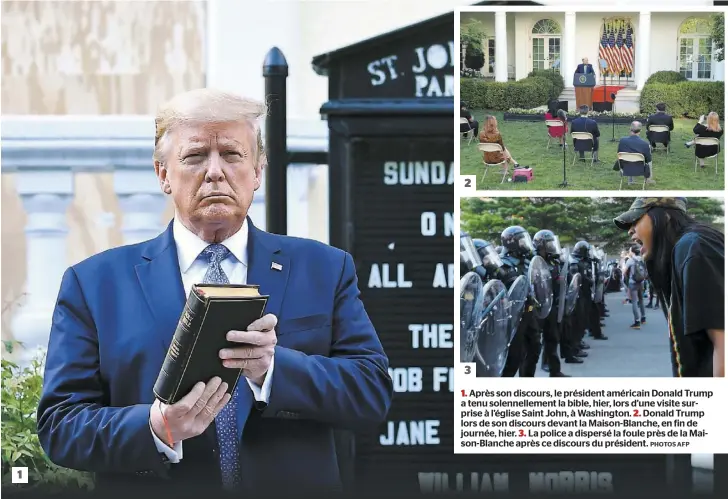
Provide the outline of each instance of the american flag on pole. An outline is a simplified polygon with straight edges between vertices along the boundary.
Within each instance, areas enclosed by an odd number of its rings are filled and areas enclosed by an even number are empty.
[[[610,72],[613,75],[617,73],[616,53],[615,42],[615,37],[614,30],[611,28],[608,40],[608,45],[607,52],[609,56],[607,60],[609,64]]]
[[[625,71],[629,75],[633,74],[634,68],[634,46],[633,41],[632,26],[630,25],[627,29],[625,41],[625,50],[624,52],[626,65],[627,67]]]
[[[616,40],[616,53],[617,73],[621,73],[626,67],[623,54],[624,50],[623,32],[623,28],[620,27]]]
[[[604,60],[608,62],[609,61],[607,52],[607,48],[608,44],[607,35],[606,25],[604,23],[602,36],[600,41],[599,50],[599,58]],[[603,74],[608,72],[608,67],[601,70]]]

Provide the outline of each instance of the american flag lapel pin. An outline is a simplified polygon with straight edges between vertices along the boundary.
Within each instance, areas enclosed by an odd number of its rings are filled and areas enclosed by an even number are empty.
[[[271,264],[271,268],[272,270],[281,271],[283,267],[282,266],[282,265],[276,262],[272,262]]]

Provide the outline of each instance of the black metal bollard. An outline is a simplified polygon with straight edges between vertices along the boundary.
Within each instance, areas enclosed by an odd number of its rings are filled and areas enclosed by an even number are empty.
[[[279,48],[273,47],[266,55],[263,66],[263,76],[265,80],[265,96],[268,107],[268,114],[265,121],[265,149],[268,162],[266,169],[266,188],[265,193],[266,215],[266,231],[273,233],[285,235],[287,231],[287,168],[288,164],[287,141],[286,94],[286,80],[288,76],[288,65],[284,55]]]

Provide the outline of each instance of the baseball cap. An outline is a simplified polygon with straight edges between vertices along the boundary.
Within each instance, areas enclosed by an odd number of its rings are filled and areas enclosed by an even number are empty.
[[[670,209],[676,209],[686,213],[687,211],[687,199],[682,197],[651,197],[647,198],[636,198],[628,210],[614,219],[614,221],[618,228],[627,231],[635,222],[652,208],[659,207]]]

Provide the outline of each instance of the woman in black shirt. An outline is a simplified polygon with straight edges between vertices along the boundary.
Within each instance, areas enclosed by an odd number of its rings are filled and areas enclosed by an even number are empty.
[[[613,220],[620,229],[629,231],[632,241],[642,245],[641,253],[647,267],[649,278],[667,319],[670,336],[673,370],[675,377],[724,377],[724,235],[711,227],[698,222],[687,215],[687,198],[636,198],[628,211]]]
[[[693,131],[697,137],[711,137],[719,139],[723,136],[723,131],[720,125],[719,115],[715,112],[710,112],[707,117],[701,116],[699,121],[695,126]],[[705,158],[718,154],[719,150],[719,146],[705,145],[696,145],[696,155],[699,160],[701,168],[705,168]],[[694,144],[694,140],[686,143],[686,146],[689,147]]]

